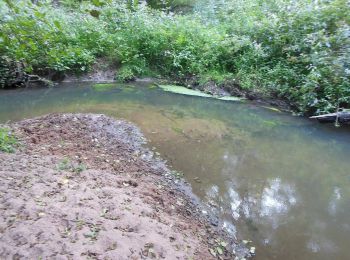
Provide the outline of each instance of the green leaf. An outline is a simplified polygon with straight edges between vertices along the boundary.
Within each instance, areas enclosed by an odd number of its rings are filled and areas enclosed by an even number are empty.
[[[62,29],[61,25],[58,20],[54,20],[53,22],[57,29],[61,30]]]
[[[41,19],[45,18],[45,14],[38,11],[34,11],[34,15],[38,18]]]
[[[216,249],[219,254],[222,255],[223,253],[223,251],[221,247],[217,247]]]
[[[98,0],[92,0],[93,6],[94,4],[97,8],[98,7],[102,6],[102,2],[101,2]]]

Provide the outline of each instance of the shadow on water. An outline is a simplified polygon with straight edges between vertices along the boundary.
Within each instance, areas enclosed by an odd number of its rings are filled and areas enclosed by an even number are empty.
[[[350,176],[348,155],[350,154],[350,133],[349,128],[336,129],[330,126],[316,124],[305,119],[293,117],[288,114],[275,112],[249,103],[228,102],[204,98],[183,96],[164,92],[144,84],[126,86],[118,85],[97,89],[86,84],[71,84],[49,89],[18,90],[0,91],[0,122],[28,118],[52,112],[85,112],[102,113],[119,118],[124,118],[139,125],[153,146],[158,150],[174,169],[184,172],[186,178],[192,185],[193,191],[223,217],[223,225],[236,237],[252,240],[260,259],[349,259],[348,244],[350,237]]]

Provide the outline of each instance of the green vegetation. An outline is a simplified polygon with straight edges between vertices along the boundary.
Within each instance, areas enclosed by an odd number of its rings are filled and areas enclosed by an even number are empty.
[[[85,164],[81,163],[75,163],[68,158],[64,158],[64,159],[60,161],[56,167],[57,170],[64,171],[70,171],[74,173],[80,174],[82,172],[87,168]]]
[[[11,153],[15,152],[15,146],[16,146],[18,142],[14,135],[11,133],[10,129],[6,128],[0,128],[0,151],[3,152]]]
[[[318,1],[304,0],[295,1],[287,0],[252,0],[220,1],[220,5],[213,6],[209,0],[188,1],[148,1],[114,0],[82,0],[40,1],[18,0],[0,0],[0,86],[6,87],[17,80],[19,70],[42,75],[67,72],[84,73],[88,71],[97,59],[102,58],[111,64],[117,64],[120,68],[115,77],[120,81],[129,81],[141,76],[162,76],[178,82],[191,82],[191,84],[203,84],[213,82],[227,89],[238,88],[242,91],[252,92],[264,97],[284,99],[293,105],[294,109],[305,114],[317,114],[334,111],[339,107],[350,108],[350,6],[347,0],[322,0]],[[185,8],[187,12],[179,12]]]

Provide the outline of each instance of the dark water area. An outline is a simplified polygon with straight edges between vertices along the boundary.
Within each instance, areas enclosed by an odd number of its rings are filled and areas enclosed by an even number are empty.
[[[121,85],[101,91],[94,88],[90,82],[82,84],[66,84],[47,89],[24,89],[0,91],[0,122],[14,121],[55,112],[81,112],[102,113],[117,118],[123,118],[137,124],[149,140],[149,145],[157,150],[172,168],[183,173],[187,181],[191,183],[193,192],[223,218],[222,224],[238,239],[253,240],[249,245],[256,247],[257,259],[350,259],[349,245],[350,233],[350,128],[336,128],[331,125],[321,125],[306,119],[275,111],[252,103],[223,101],[207,98],[186,96],[165,92],[147,83],[141,83],[130,85]]]

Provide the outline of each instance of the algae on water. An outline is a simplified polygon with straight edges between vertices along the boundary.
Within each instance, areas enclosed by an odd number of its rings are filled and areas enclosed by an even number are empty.
[[[215,98],[220,100],[231,101],[242,101],[243,99],[243,98],[232,96],[228,96],[218,97],[212,96]]]
[[[119,89],[125,92],[131,92],[135,91],[135,86],[131,85],[118,84],[114,83],[97,83],[93,85],[92,84],[92,88],[96,91],[107,91],[118,88]]]
[[[170,85],[160,85],[158,86],[164,90],[165,91],[180,94],[193,96],[208,97],[212,97],[211,95],[201,92],[197,90],[188,89],[188,88],[182,86]]]
[[[118,87],[118,85],[114,83],[98,83],[93,85],[92,84],[92,88],[97,91],[105,91],[113,89]]]
[[[219,99],[219,100],[234,101],[240,101],[244,99],[242,98],[230,96],[226,96],[222,97],[215,96],[202,92],[198,90],[189,89],[185,87],[181,86],[171,85],[159,85],[160,88],[167,92],[171,92],[173,93],[186,95],[203,97]]]

